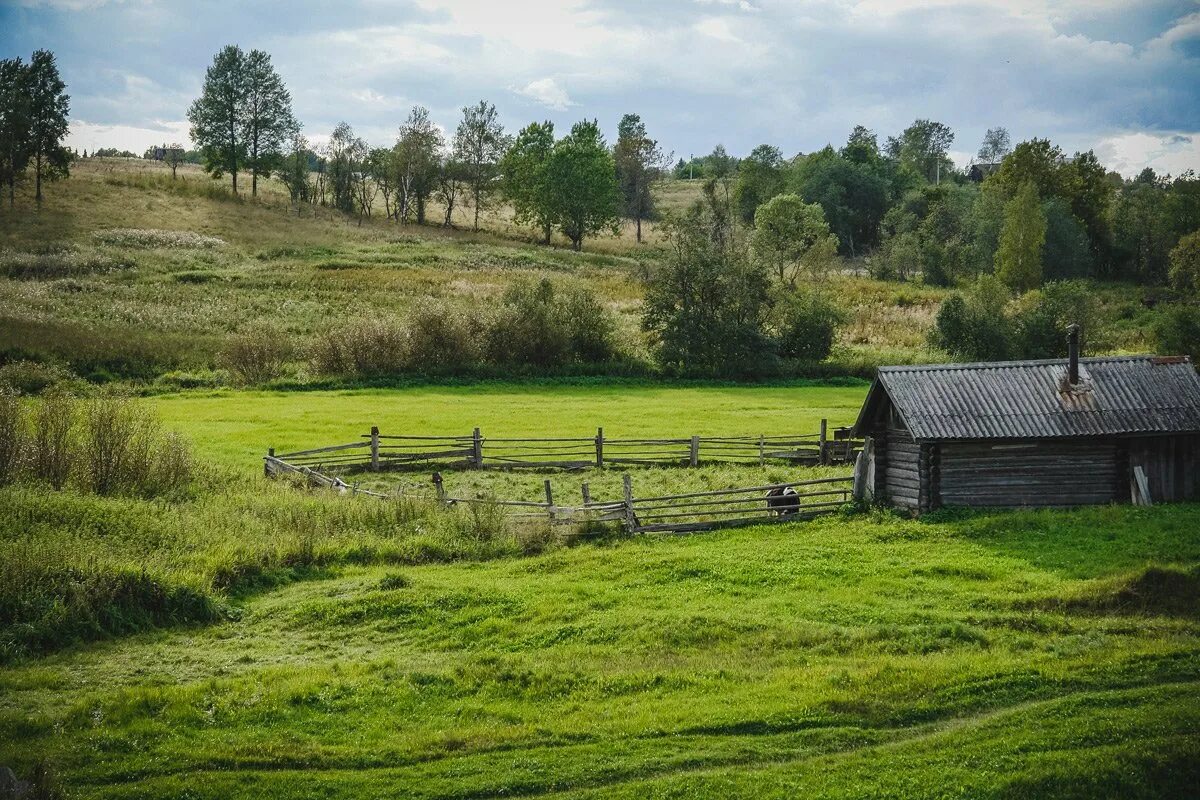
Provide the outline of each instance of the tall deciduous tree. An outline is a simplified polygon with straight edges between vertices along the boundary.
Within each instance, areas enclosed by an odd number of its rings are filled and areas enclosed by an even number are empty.
[[[1042,251],[1046,236],[1047,225],[1036,188],[1032,182],[1026,182],[1006,205],[999,245],[996,255],[996,275],[1008,288],[1019,292],[1031,290],[1041,285],[1043,273]]]
[[[236,194],[238,174],[245,164],[247,151],[245,136],[247,84],[247,59],[241,48],[229,44],[215,56],[212,64],[207,70],[201,96],[193,103],[188,112],[188,119],[191,124],[190,136],[202,151],[205,168],[215,179],[230,173],[234,193]]]
[[[403,219],[407,220],[410,207],[415,206],[417,224],[425,223],[427,201],[436,188],[442,153],[445,147],[444,138],[424,107],[416,106],[401,126],[396,147],[398,173],[403,211]]]
[[[948,172],[953,166],[946,155],[949,147],[954,142],[954,133],[949,127],[939,122],[919,118],[898,137],[889,137],[886,144],[887,155],[931,183],[938,183],[942,172]]]
[[[991,164],[1000,162],[1011,150],[1010,136],[1006,128],[1000,127],[987,129],[978,154],[978,158],[981,162]]]
[[[642,222],[653,215],[652,186],[668,167],[672,156],[663,153],[657,142],[649,137],[640,116],[633,114],[625,114],[618,125],[618,139],[614,149],[614,159],[619,187],[621,191],[624,216],[635,221],[637,243],[642,242]]]
[[[734,200],[742,221],[748,224],[754,221],[756,212],[761,205],[782,192],[784,188],[784,161],[782,153],[777,147],[765,143],[754,148],[748,157],[740,161],[734,192]]]
[[[456,181],[460,180],[466,185],[472,201],[474,212],[473,229],[477,231],[479,227],[480,212],[495,189],[500,162],[508,148],[509,142],[498,119],[495,106],[481,99],[478,104],[463,108],[463,117],[456,131],[451,159],[444,167],[451,164],[450,176]]]
[[[172,143],[164,145],[164,160],[171,169],[173,181],[175,179],[179,165],[183,163],[186,153],[186,149],[182,144],[176,143]]]
[[[516,221],[520,224],[532,224],[540,230],[545,243],[549,244],[554,222],[551,198],[548,181],[548,168],[554,147],[554,127],[551,121],[532,123],[520,131],[501,162],[501,187],[504,194],[513,207]]]
[[[282,157],[283,150],[292,135],[300,129],[293,114],[290,95],[281,78],[275,70],[267,53],[253,49],[245,59],[245,108],[243,116],[243,136],[246,146],[246,167],[251,172],[252,196],[257,196],[257,178],[267,176],[275,169]]]
[[[825,219],[821,206],[806,203],[796,194],[784,194],[772,198],[758,208],[754,220],[753,248],[755,257],[765,266],[776,274],[780,284],[794,288],[801,274],[819,280],[826,276],[836,256],[838,243]]]
[[[15,185],[17,177],[24,173],[29,160],[29,135],[30,123],[29,94],[27,89],[28,73],[20,57],[0,61],[0,179],[8,186],[10,206],[15,205]]]
[[[59,74],[53,53],[46,50],[34,51],[27,71],[26,88],[28,95],[29,123],[29,154],[35,168],[36,199],[39,203],[43,200],[42,185],[44,180],[52,180],[68,175],[70,155],[62,143],[68,131],[69,96],[65,92],[66,87]]]
[[[294,132],[288,144],[288,152],[279,164],[277,175],[287,188],[291,201],[297,204],[297,211],[299,215],[300,204],[311,201],[313,192],[309,168],[310,146],[306,138],[298,132]]]
[[[547,168],[547,186],[553,218],[574,249],[581,250],[584,238],[608,230],[616,234],[620,203],[620,197],[613,158],[604,141],[596,121],[585,120],[575,124],[567,136],[555,143]]]

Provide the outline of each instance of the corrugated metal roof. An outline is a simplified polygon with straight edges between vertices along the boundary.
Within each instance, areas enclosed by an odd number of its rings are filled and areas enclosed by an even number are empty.
[[[1200,432],[1200,378],[1188,358],[1144,356],[1080,358],[1080,383],[1072,388],[1067,382],[1067,359],[1055,360],[881,367],[855,430],[864,427],[868,412],[881,391],[885,391],[914,437],[923,440],[1069,437],[1145,433]]]

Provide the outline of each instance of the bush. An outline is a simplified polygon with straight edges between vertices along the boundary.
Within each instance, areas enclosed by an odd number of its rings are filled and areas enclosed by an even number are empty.
[[[55,489],[61,489],[69,479],[74,456],[72,438],[76,423],[76,402],[64,394],[52,394],[45,397],[33,410],[33,433],[30,460],[30,470],[34,479],[48,484]]]
[[[22,359],[3,365],[0,369],[0,386],[6,386],[25,395],[36,395],[52,387],[73,382],[79,380],[66,368],[56,365]]]
[[[84,414],[81,481],[86,489],[101,495],[124,494],[160,495],[181,488],[191,480],[191,460],[184,442],[175,435],[163,436],[156,419],[146,414],[130,400],[113,395],[106,395],[89,401]]]
[[[504,294],[502,305],[490,321],[486,337],[488,359],[499,365],[523,365],[547,368],[573,363],[596,363],[610,360],[616,353],[614,333],[615,325],[611,315],[584,286],[569,284],[557,286],[548,279],[537,281],[518,281]]]
[[[461,310],[442,303],[431,303],[420,306],[409,319],[407,325],[407,362],[412,369],[424,372],[455,372],[464,371],[476,365],[480,357],[480,340],[482,336],[482,326],[478,321]]]
[[[221,352],[220,362],[243,386],[264,383],[280,376],[286,362],[292,353],[292,347],[283,334],[276,329],[263,325],[256,325],[230,338]]]
[[[310,355],[314,369],[320,374],[362,377],[386,377],[403,373],[407,363],[407,337],[404,328],[391,320],[358,320],[324,335],[313,344]]]
[[[969,294],[955,293],[944,301],[937,314],[934,328],[930,335],[931,343],[956,357],[974,361],[992,361],[1010,358],[1013,348],[1013,335],[1009,321],[1004,314],[1004,306],[1007,300],[1007,290],[989,275],[979,279]]]
[[[1200,231],[1195,231],[1181,238],[1178,243],[1171,251],[1169,257],[1169,280],[1172,286],[1182,292],[1200,293]]]
[[[25,433],[19,396],[13,391],[0,388],[0,487],[16,480],[21,464],[21,460],[24,450]]]
[[[1095,296],[1087,284],[1079,281],[1050,282],[1038,290],[1032,291],[1020,298],[1012,315],[1016,353],[1020,358],[1039,359],[1060,358],[1066,355],[1067,326],[1072,323],[1081,325],[1081,350],[1086,352],[1090,344],[1093,348],[1102,337]]]
[[[1165,355],[1182,354],[1191,356],[1194,361],[1200,362],[1200,307],[1177,305],[1165,309],[1159,316],[1154,326],[1154,331],[1158,352]]]
[[[811,362],[820,362],[827,358],[832,348],[838,325],[845,321],[842,312],[824,296],[816,292],[796,292],[785,297],[778,307],[777,336],[779,354],[785,358]]]

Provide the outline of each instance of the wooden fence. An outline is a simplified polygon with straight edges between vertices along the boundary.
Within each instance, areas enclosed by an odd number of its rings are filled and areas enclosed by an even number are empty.
[[[376,427],[355,442],[276,455],[272,448],[267,457],[318,470],[383,470],[445,468],[500,469],[578,469],[617,466],[697,466],[708,463],[762,464],[778,461],[807,465],[852,464],[863,443],[850,437],[848,428],[835,429],[831,438],[826,421],[822,420],[819,433],[772,436],[694,436],[683,438],[608,439],[600,427],[594,437],[526,438],[484,437],[479,428],[463,436],[385,435]]]
[[[581,504],[556,503],[550,479],[544,481],[545,502],[508,500],[484,497],[457,497],[447,494],[440,476],[435,473],[432,494],[406,492],[389,495],[363,489],[309,467],[292,464],[271,455],[264,460],[267,476],[298,475],[310,485],[352,494],[362,494],[383,499],[404,497],[434,502],[441,506],[482,505],[503,507],[516,519],[541,519],[553,524],[571,524],[617,522],[629,533],[662,532],[680,533],[755,524],[801,521],[833,511],[852,500],[854,476],[847,476],[729,489],[644,497],[635,497],[631,475],[623,475],[623,497],[619,500],[596,501],[591,496],[588,482],[581,485]]]

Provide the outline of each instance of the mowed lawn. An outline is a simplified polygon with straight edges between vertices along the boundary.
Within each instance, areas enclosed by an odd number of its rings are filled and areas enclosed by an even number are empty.
[[[347,391],[186,393],[149,398],[166,425],[191,437],[200,456],[226,466],[255,468],[270,446],[280,453],[354,441],[376,424],[384,434],[427,435],[469,435],[474,427],[480,427],[484,435],[537,437],[594,436],[598,426],[611,438],[652,436],[809,434],[817,432],[820,419],[827,418],[831,426],[852,424],[868,387],[864,382],[847,386],[707,387],[670,386],[494,384]]]
[[[347,567],[243,600],[240,619],[96,644],[0,670],[0,758],[20,766],[47,758],[75,796],[115,798],[520,797],[857,797],[1195,797],[1200,759],[1200,630],[1194,596],[1200,549],[1200,506],[983,514],[919,522],[875,514],[684,537],[653,537],[577,545],[526,558],[442,565]]]

